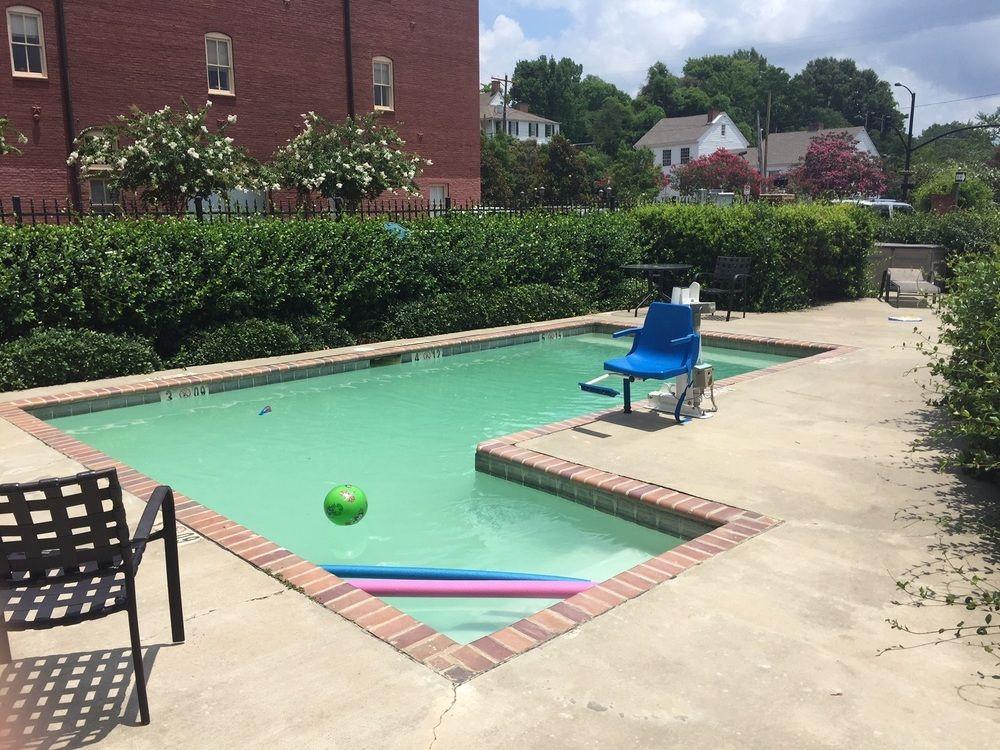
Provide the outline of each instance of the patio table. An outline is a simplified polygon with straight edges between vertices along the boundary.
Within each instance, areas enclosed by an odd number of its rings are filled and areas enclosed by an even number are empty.
[[[638,309],[647,303],[658,299],[669,302],[675,279],[684,272],[693,268],[690,264],[675,263],[626,264],[621,267],[625,270],[643,273],[647,281],[647,290],[635,305],[635,316],[637,317]]]

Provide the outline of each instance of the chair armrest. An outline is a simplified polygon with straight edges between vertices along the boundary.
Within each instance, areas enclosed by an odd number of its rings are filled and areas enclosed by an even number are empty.
[[[702,279],[707,279],[712,280],[713,276],[712,272],[703,271],[698,273],[693,277],[692,281],[702,284]]]
[[[633,336],[639,333],[642,329],[639,327],[635,327],[617,331],[612,333],[612,337],[616,339],[626,336]]]
[[[735,274],[732,280],[732,284],[734,289],[738,288],[742,290],[746,288],[746,284],[750,277],[750,274]]]
[[[671,345],[678,345],[690,342],[690,341],[698,339],[699,335],[695,333],[692,333],[685,336],[675,339],[670,340]]]
[[[174,500],[172,490],[169,486],[161,485],[154,489],[147,503],[131,541],[131,545],[134,556],[133,567],[137,568],[141,560],[142,555],[148,542],[163,538],[166,524],[174,522]],[[164,511],[164,528],[156,532],[151,531],[156,517],[162,510]]]

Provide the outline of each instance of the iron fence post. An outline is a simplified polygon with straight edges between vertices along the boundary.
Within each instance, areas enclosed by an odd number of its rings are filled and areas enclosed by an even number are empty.
[[[203,221],[204,216],[203,213],[203,200],[201,196],[196,196],[194,200],[196,217],[199,222]]]
[[[20,226],[23,220],[22,201],[20,196],[12,196],[11,202],[12,204],[12,210],[14,214],[16,226]]]

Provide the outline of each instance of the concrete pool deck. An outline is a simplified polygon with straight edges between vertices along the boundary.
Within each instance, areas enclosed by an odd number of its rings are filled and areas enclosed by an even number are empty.
[[[563,431],[520,443],[535,451],[774,516],[783,524],[458,687],[208,541],[189,534],[181,554],[188,640],[171,646],[159,548],[149,555],[140,578],[140,621],[147,654],[152,725],[136,728],[124,616],[50,631],[11,634],[15,663],[0,669],[0,716],[27,726],[34,746],[53,747],[60,736],[69,748],[98,741],[110,747],[206,746],[225,747],[669,747],[695,744],[719,747],[957,747],[994,741],[1000,717],[1000,690],[976,681],[974,672],[992,666],[983,653],[952,645],[875,655],[880,647],[921,641],[890,630],[884,619],[897,616],[914,625],[953,625],[961,613],[940,610],[906,611],[889,603],[896,593],[893,574],[928,560],[936,535],[932,523],[893,520],[898,510],[918,503],[929,509],[991,490],[933,470],[933,454],[909,452],[926,416],[918,376],[908,372],[920,362],[911,325],[887,322],[891,309],[871,299],[796,312],[703,323],[706,330],[858,346],[854,352],[739,383],[719,394],[720,413],[713,419],[674,429],[652,414],[607,417],[582,429]],[[0,419],[0,482],[81,471],[82,467]],[[67,694],[63,720],[80,724],[60,733],[38,726],[57,715],[54,695]],[[925,330],[932,331],[934,316],[922,309]]]

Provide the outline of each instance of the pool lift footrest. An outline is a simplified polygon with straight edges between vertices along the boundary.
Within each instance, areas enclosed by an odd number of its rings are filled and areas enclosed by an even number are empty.
[[[597,385],[602,381],[610,377],[610,374],[604,374],[591,380],[579,383],[581,390],[586,392],[609,397],[617,397],[620,392],[608,386]]]

